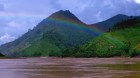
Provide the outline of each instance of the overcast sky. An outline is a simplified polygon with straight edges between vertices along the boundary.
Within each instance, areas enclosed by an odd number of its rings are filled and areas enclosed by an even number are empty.
[[[17,38],[26,32],[30,29],[37,25],[41,20],[47,17],[53,13],[59,10],[69,10],[79,18],[79,19],[88,24],[94,23],[105,20],[115,15],[119,14],[123,14],[127,15],[136,16],[140,15],[140,0],[0,0],[0,44],[11,41]]]

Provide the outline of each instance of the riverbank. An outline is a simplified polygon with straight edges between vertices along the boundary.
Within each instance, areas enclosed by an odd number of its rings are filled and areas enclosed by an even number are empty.
[[[52,58],[50,59],[69,59],[73,58],[78,59],[89,59],[87,58],[92,59],[99,59],[97,58],[101,59],[99,58],[104,58],[107,59],[105,58],[111,59],[109,58],[115,59],[120,58],[124,59],[122,58],[140,58],[140,56],[132,57],[119,56],[121,57],[118,56],[114,57],[50,57],[46,56],[45,58],[45,56],[37,57],[12,57],[0,56],[0,59],[24,59],[33,58],[31,59],[37,58],[48,59]]]
[[[7,58],[16,59],[20,59],[33,58],[45,58],[43,59],[47,58],[45,59],[50,58],[55,58],[53,59],[60,58],[76,58],[74,59],[78,58],[76,59],[83,58],[140,58],[139,56],[135,57],[13,57],[15,58],[9,57],[0,57],[0,59],[3,58]]]

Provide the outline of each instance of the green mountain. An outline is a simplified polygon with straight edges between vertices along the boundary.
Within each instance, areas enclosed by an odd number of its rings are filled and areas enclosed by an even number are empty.
[[[62,10],[55,13],[54,13],[50,16],[39,23],[34,29],[29,31],[19,38],[12,42],[5,44],[1,46],[0,47],[0,52],[6,55],[7,56],[13,57],[22,56],[52,56],[50,55],[56,56],[60,56],[63,49],[69,48],[82,45],[94,38],[94,37],[99,35],[100,34],[91,30],[92,28],[89,26],[80,21],[78,18],[69,11],[62,11]]]
[[[125,20],[114,25],[114,27],[112,28],[110,32],[107,32],[96,38],[92,40],[86,44],[82,46],[69,49],[66,49],[66,50],[62,52],[62,56],[65,57],[69,57],[67,56],[74,57],[105,57],[122,56],[136,56],[140,55],[140,17],[137,17],[137,18]]]

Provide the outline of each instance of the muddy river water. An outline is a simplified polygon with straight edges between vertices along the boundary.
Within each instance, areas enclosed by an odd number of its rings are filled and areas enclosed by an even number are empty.
[[[0,78],[140,78],[140,58],[45,58],[41,57],[43,58],[32,58],[14,59],[0,59]]]

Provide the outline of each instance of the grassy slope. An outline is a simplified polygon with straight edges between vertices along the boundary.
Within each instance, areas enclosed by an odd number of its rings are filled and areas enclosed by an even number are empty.
[[[71,26],[69,25],[65,24],[65,26],[61,26],[61,23],[60,26],[50,26],[50,28],[54,27],[54,30],[49,30],[46,32],[44,32],[40,39],[33,42],[28,45],[28,47],[21,51],[19,55],[18,53],[17,55],[22,56],[53,56],[51,55],[56,56],[60,56],[60,51],[61,51],[66,48],[78,46],[85,43],[93,38],[90,34],[86,33],[85,32],[80,30],[81,29],[74,28],[76,29],[67,28]],[[59,25],[59,24],[60,23],[56,24]],[[65,27],[66,25],[68,26],[66,27]]]
[[[139,49],[140,50],[139,48],[136,48],[136,45],[137,47],[140,43],[140,27],[135,27],[137,28],[128,28],[123,30],[119,30],[111,33],[108,33],[113,36],[113,35],[117,37],[119,40],[124,41],[130,41],[132,45],[132,48],[135,49]],[[139,23],[139,25],[140,25],[140,24]]]
[[[81,47],[86,49],[85,50],[85,51],[90,50],[94,51],[97,55],[98,56],[116,56],[117,54],[120,55],[125,54],[123,53],[125,49],[125,48],[129,48],[129,50],[135,50],[140,51],[140,24],[137,24],[139,25],[132,27],[134,28],[130,28],[122,29],[111,32],[106,33],[98,37],[87,44]],[[130,44],[131,46],[129,47],[126,45]],[[119,53],[120,52],[122,53]]]

